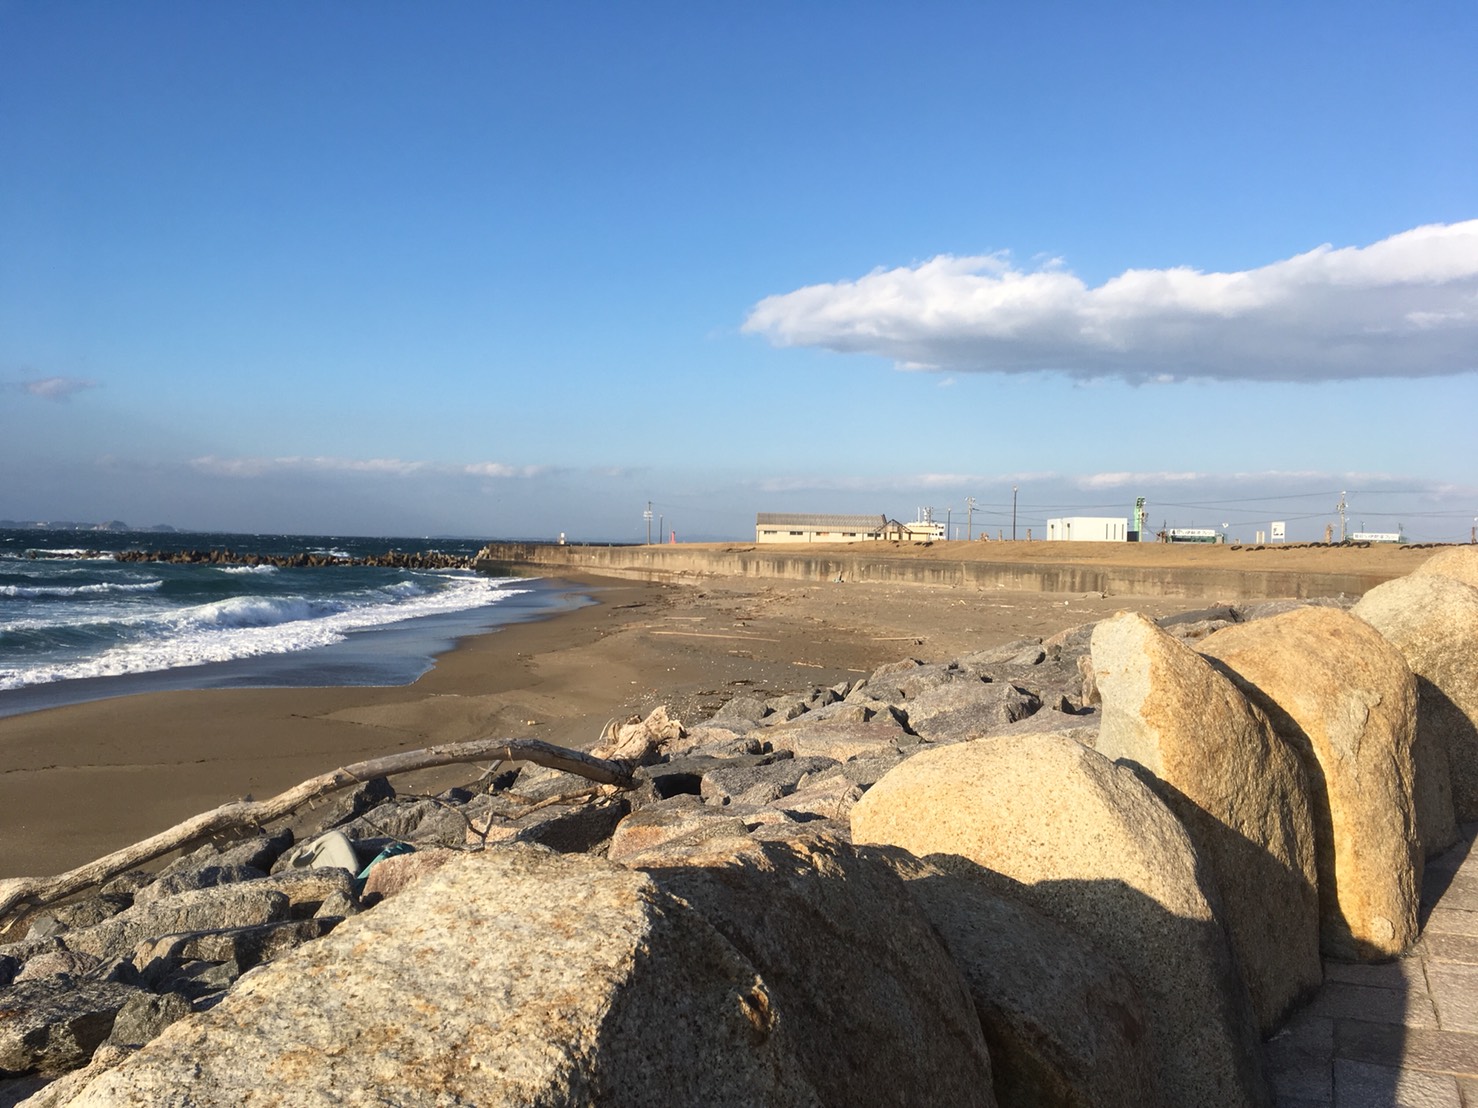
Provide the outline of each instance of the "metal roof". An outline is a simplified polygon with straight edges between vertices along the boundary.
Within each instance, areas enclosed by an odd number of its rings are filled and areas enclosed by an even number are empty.
[[[782,526],[821,530],[878,530],[888,523],[886,515],[843,515],[788,513],[757,513],[757,526]]]

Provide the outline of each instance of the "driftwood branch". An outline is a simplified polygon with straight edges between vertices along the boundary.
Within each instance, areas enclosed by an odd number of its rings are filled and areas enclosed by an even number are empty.
[[[264,801],[236,801],[195,816],[149,838],[63,874],[51,877],[25,877],[0,880],[0,920],[18,907],[44,905],[102,883],[119,874],[195,842],[220,833],[244,828],[255,829],[292,813],[300,807],[327,794],[370,779],[445,765],[494,759],[526,761],[578,775],[600,784],[629,788],[633,783],[627,765],[532,739],[489,739],[435,746],[362,761],[315,777]]]

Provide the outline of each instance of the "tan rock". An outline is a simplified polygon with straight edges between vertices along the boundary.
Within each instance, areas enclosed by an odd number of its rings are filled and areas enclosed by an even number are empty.
[[[1416,939],[1423,853],[1417,835],[1411,750],[1416,728],[1416,682],[1400,653],[1363,620],[1336,608],[1306,607],[1262,620],[1231,626],[1208,637],[1200,647],[1271,721],[1278,733],[1301,758],[1308,778],[1315,826],[1322,950],[1327,956],[1349,960],[1394,958]]]
[[[659,886],[694,907],[749,960],[766,983],[775,1013],[791,1032],[801,1068],[824,1105],[993,1105],[990,1058],[975,1008],[959,968],[892,868],[862,860],[850,845],[832,837],[799,830],[784,841],[712,839],[679,850],[669,844],[661,863],[641,866]]]
[[[1434,572],[1389,581],[1369,591],[1351,611],[1372,625],[1401,652],[1418,681],[1416,767],[1419,795],[1423,797],[1423,807],[1434,801],[1423,793],[1437,792],[1435,803],[1440,805],[1440,764],[1442,751],[1446,754],[1454,814],[1459,823],[1478,819],[1478,590],[1452,577]],[[1418,825],[1429,857],[1438,847],[1427,836],[1427,827]]]
[[[956,855],[1021,882],[1029,904],[1085,936],[1131,976],[1145,1004],[1155,1079],[1166,1104],[1234,1106],[1267,1104],[1255,1017],[1214,910],[1215,891],[1203,883],[1204,868],[1186,831],[1165,805],[1131,771],[1062,735],[1044,734],[982,740],[922,751],[886,774],[851,810],[854,842],[897,845],[919,856]]]
[[[1478,546],[1471,545],[1451,547],[1434,554],[1412,572],[1412,576],[1431,575],[1440,575],[1456,580],[1478,589]]]
[[[685,851],[688,844],[710,839],[744,839],[748,831],[746,820],[721,807],[705,805],[695,797],[681,796],[643,808],[625,817],[615,829],[607,853],[610,861],[629,864],[644,856],[647,851],[663,851],[668,844],[678,844],[676,850]]]
[[[789,1032],[770,1002],[770,989],[744,957],[696,912],[660,889],[646,876],[589,856],[561,855],[529,846],[462,855],[384,904],[343,923],[334,933],[242,978],[217,1007],[178,1021],[117,1068],[91,1082],[72,1103],[79,1105],[221,1106],[247,1104],[477,1104],[485,1107],[542,1104],[815,1105],[818,1099],[799,1072]]]
[[[398,894],[438,870],[460,852],[446,848],[435,848],[392,856],[375,863],[368,871],[361,896],[370,903]]]
[[[1235,686],[1196,652],[1137,613],[1122,612],[1098,625],[1092,636],[1092,657],[1103,710],[1096,751],[1136,770],[1180,819],[1212,872],[1221,896],[1222,917],[1264,1034],[1274,1029],[1295,1005],[1322,984],[1315,842],[1307,779],[1298,757]]]
[[[862,847],[859,853],[895,868],[926,917],[942,937],[970,987],[990,1051],[995,1092],[1001,1108],[1037,1108],[1046,1104],[1085,1108],[1153,1108],[1164,1103],[1156,1086],[1151,1058],[1148,1017],[1137,989],[1125,972],[1077,932],[1026,904],[1019,884],[956,856],[934,855],[927,862],[895,847]]]

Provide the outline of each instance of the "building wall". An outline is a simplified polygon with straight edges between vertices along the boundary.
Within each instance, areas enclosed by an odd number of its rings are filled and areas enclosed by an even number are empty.
[[[1071,541],[1122,542],[1127,541],[1128,519],[1121,517],[1064,517],[1048,520],[1047,540],[1052,541]]]
[[[812,542],[845,543],[877,540],[878,535],[860,531],[812,529],[804,526],[777,526],[763,525],[756,528],[756,541],[760,543],[807,543]]]

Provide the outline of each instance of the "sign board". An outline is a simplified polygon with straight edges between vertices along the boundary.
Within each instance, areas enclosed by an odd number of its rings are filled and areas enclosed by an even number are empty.
[[[1280,543],[1285,541],[1285,527],[1286,521],[1273,521],[1270,526],[1271,530],[1271,541]]]

